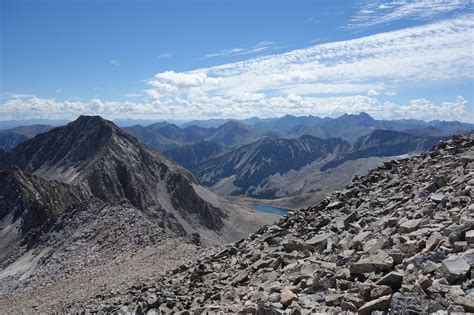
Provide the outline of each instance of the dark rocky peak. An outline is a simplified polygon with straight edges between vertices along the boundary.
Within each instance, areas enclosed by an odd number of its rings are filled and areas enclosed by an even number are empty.
[[[198,186],[198,180],[190,173],[181,167],[165,158],[159,153],[141,144],[132,136],[123,131],[111,122],[96,116],[81,116],[75,121],[65,126],[56,128],[23,143],[4,155],[0,162],[0,170],[15,165],[24,171],[49,179],[77,185],[83,188],[95,197],[110,203],[116,203],[125,199],[138,208],[162,221],[163,225],[175,226],[177,230],[184,230],[182,223],[187,221],[187,231],[191,231],[195,228],[221,229],[223,225],[222,219],[226,216],[223,210],[206,201],[209,192]]]
[[[12,165],[18,165],[21,169],[31,173],[35,173],[41,168],[61,167],[66,168],[70,168],[74,167],[76,172],[82,170],[85,164],[89,163],[97,157],[109,146],[114,142],[116,143],[119,138],[123,138],[133,142],[134,138],[122,131],[111,122],[104,119],[98,116],[80,116],[78,119],[64,126],[55,128],[39,135],[18,145],[0,160],[0,169],[4,169]],[[63,176],[57,178],[45,175],[48,179],[59,179],[67,182],[71,180]]]
[[[376,122],[371,116],[364,112],[359,113],[361,114],[345,114],[335,119],[347,123],[357,125],[366,126],[370,126],[374,124]]]

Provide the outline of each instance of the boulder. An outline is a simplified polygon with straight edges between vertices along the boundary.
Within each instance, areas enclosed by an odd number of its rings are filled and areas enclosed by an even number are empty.
[[[425,246],[425,250],[428,251],[430,251],[434,249],[439,243],[443,238],[443,236],[438,232],[433,232],[430,236],[426,242]]]
[[[444,273],[445,277],[449,283],[454,283],[465,278],[470,269],[470,265],[461,257],[451,257],[442,261],[441,268]]]
[[[422,221],[422,219],[415,219],[413,220],[409,220],[404,222],[400,224],[400,231],[403,233],[409,233],[415,231],[421,223]]]
[[[377,281],[376,284],[381,285],[386,285],[390,286],[393,290],[397,290],[401,287],[403,280],[404,276],[403,274],[398,272],[392,271]]]
[[[386,285],[378,285],[372,289],[370,295],[372,300],[373,299],[377,299],[383,296],[390,295],[393,293],[392,288]]]
[[[366,303],[361,307],[360,307],[358,311],[359,315],[368,315],[372,313],[374,311],[385,311],[390,307],[391,301],[391,295],[386,295],[377,299],[370,301]]]
[[[329,233],[325,233],[317,235],[306,241],[304,242],[308,245],[314,247],[321,245],[324,246],[327,242],[327,241],[331,236],[331,234]]]
[[[286,288],[282,290],[280,296],[280,301],[283,306],[287,306],[292,303],[292,302],[298,298],[299,297],[295,294],[289,289]]]
[[[352,274],[361,274],[374,272],[375,273],[386,271],[391,269],[393,264],[393,258],[388,255],[385,252],[381,251],[376,255],[370,256],[363,258],[356,262],[350,265],[349,269]]]
[[[465,240],[470,244],[474,244],[474,230],[469,230],[471,231],[467,231],[465,235]]]

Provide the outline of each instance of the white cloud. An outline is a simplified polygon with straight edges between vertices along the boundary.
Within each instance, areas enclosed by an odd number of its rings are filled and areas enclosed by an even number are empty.
[[[196,89],[192,99],[176,98],[172,104],[166,104],[158,98],[152,98],[145,102],[128,102],[105,101],[98,99],[92,99],[86,102],[74,101],[60,101],[53,99],[45,99],[32,96],[18,96],[12,97],[0,106],[0,116],[6,119],[33,118],[72,119],[82,114],[88,114],[101,115],[108,118],[145,118],[166,119],[179,117],[181,119],[234,118],[246,118],[254,116],[265,117],[276,117],[288,114],[301,115],[337,116],[343,113],[357,113],[366,112],[376,118],[381,119],[408,118],[431,120],[456,120],[474,123],[474,114],[469,109],[469,102],[461,96],[452,101],[435,104],[425,99],[418,99],[412,100],[406,104],[396,104],[392,102],[382,102],[375,98],[359,95],[318,98],[291,94],[284,96],[266,97],[262,94],[248,94],[236,95],[232,98],[225,98],[218,96],[209,97]]]
[[[273,117],[287,114],[333,116],[364,111],[377,118],[407,118],[473,121],[472,106],[462,96],[451,102],[435,104],[425,99],[417,99],[404,104],[379,101],[376,94],[393,96],[407,86],[422,82],[426,84],[448,80],[471,80],[474,75],[474,60],[472,56],[472,36],[474,25],[473,15],[469,14],[441,22],[344,41],[315,45],[311,47],[227,64],[184,72],[167,71],[156,74],[151,80],[147,81],[148,87],[141,102],[118,102],[95,99],[83,102],[58,101],[54,99],[44,99],[32,96],[26,97],[12,96],[0,106],[0,115],[8,119],[22,117],[41,117],[72,118],[80,114],[99,114],[111,118],[125,117],[166,119],[178,117],[182,119],[213,118]],[[271,43],[262,42],[256,45],[265,47]]]
[[[467,8],[472,4],[471,0],[419,0],[415,1],[399,0],[394,1],[370,1],[362,5],[356,15],[351,20],[348,27],[353,28],[363,28],[381,24],[385,24],[402,19],[429,19],[439,15],[453,12]]]
[[[471,55],[474,20],[472,14],[440,22],[397,31],[378,34],[347,41],[328,43],[268,56],[186,72],[176,72],[170,71],[159,73],[149,82],[150,88],[146,93],[152,99],[160,101],[176,110],[181,107],[199,110],[207,109],[213,113],[226,113],[226,109],[231,109],[230,115],[271,115],[272,111],[284,114],[280,109],[297,112],[299,108],[287,107],[288,95],[297,95],[302,97],[300,115],[312,109],[305,109],[304,105],[316,101],[315,95],[347,95],[352,102],[355,94],[366,94],[370,97],[377,96],[385,91],[384,95],[395,96],[395,90],[404,85],[421,82],[428,84],[435,81],[455,79],[470,79],[474,74],[474,61]],[[338,112],[351,109],[333,102],[334,98],[325,97],[325,106],[335,106]],[[244,99],[248,99],[249,107],[260,107],[258,112],[245,108]],[[371,108],[365,108],[374,102],[364,101],[364,110],[369,112]],[[387,112],[395,115],[399,112],[392,110]],[[258,102],[251,97],[258,96]]]
[[[265,51],[271,49],[272,47],[275,43],[267,40],[258,43],[250,47],[243,47],[233,48],[221,50],[217,52],[207,54],[205,57],[208,58],[226,56],[233,56],[248,55],[257,53]]]
[[[110,64],[114,66],[120,66],[120,61],[115,59],[111,59],[113,60],[110,60]]]
[[[380,95],[380,93],[373,89],[370,89],[367,93],[367,95],[371,97]]]
[[[167,84],[172,85],[183,88],[186,87],[194,87],[201,86],[206,84],[211,86],[219,84],[219,79],[215,78],[208,77],[206,73],[202,72],[192,73],[182,73],[171,71],[164,71],[166,72],[159,73],[155,75],[154,79],[149,82],[150,85],[157,87],[161,87],[162,84]]]

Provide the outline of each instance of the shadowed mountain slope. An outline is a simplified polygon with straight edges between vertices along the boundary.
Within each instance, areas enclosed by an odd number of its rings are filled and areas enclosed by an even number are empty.
[[[200,186],[196,177],[181,167],[170,161],[157,152],[139,143],[134,137],[123,131],[112,123],[97,116],[81,116],[75,121],[65,126],[52,129],[48,132],[40,134],[33,139],[24,142],[5,154],[0,160],[0,170],[16,165],[25,172],[37,175],[49,180],[56,180],[78,186],[89,194],[106,202],[115,203],[125,199],[161,223],[163,227],[181,233],[189,233],[197,231],[206,235],[212,241],[216,241],[221,237],[216,234],[222,234],[222,238],[240,236],[238,229],[227,222],[240,214],[246,216],[231,205],[222,207],[227,203]]]
[[[324,140],[309,136],[304,136],[298,139],[275,139],[277,140],[266,139],[244,146],[226,154],[210,160],[196,166],[194,170],[204,184],[209,185],[214,185],[223,178],[233,177],[233,185],[239,188],[239,193],[245,192],[253,186],[257,186],[270,175],[277,173],[284,173],[292,169],[296,170],[320,158],[342,153],[349,149],[350,145],[345,141],[338,139],[328,139]]]
[[[222,148],[215,143],[205,141],[207,142],[202,142],[191,145],[187,145],[180,147],[164,151],[163,154],[168,157],[172,160],[179,164],[188,169],[192,169],[196,165],[202,162],[206,161],[210,159],[218,156],[226,152],[226,150]]]

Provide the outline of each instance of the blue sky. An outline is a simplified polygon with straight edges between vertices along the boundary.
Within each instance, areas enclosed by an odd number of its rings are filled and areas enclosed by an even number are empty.
[[[32,118],[61,118],[71,119],[80,114],[98,114],[110,118],[143,118],[164,119],[272,117],[284,114],[334,116],[347,112],[365,111],[377,118],[453,119],[473,122],[474,26],[472,1],[294,1],[119,1],[1,0],[1,79],[0,120]]]

